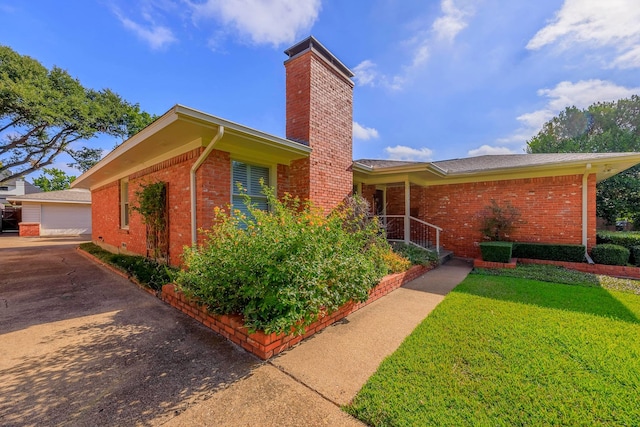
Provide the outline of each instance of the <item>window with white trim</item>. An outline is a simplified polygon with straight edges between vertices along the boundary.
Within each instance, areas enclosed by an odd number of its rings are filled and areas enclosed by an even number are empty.
[[[129,229],[129,207],[128,184],[128,178],[124,178],[120,180],[120,224],[122,229]]]
[[[264,185],[269,186],[269,179],[270,171],[268,167],[254,165],[232,160],[232,199],[231,201],[233,208],[238,210],[245,214],[249,214],[243,199],[245,194],[249,196],[253,205],[262,210],[268,210],[268,205],[267,198],[262,192],[260,181],[263,180]],[[238,188],[238,182],[241,186],[242,190]]]

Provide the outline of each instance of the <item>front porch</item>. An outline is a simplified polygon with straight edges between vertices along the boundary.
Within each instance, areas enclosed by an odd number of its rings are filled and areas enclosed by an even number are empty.
[[[402,182],[371,184],[361,182],[357,184],[357,190],[371,205],[373,213],[379,220],[386,233],[387,240],[391,242],[402,242],[406,244],[416,246],[434,252],[438,255],[441,264],[449,260],[453,255],[453,251],[445,249],[442,244],[441,235],[443,228],[426,220],[424,198],[424,187],[410,181],[408,177]]]

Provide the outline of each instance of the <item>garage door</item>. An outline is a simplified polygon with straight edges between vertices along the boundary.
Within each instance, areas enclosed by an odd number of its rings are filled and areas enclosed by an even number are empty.
[[[91,205],[42,204],[40,232],[41,236],[50,235],[70,235],[91,234]]]

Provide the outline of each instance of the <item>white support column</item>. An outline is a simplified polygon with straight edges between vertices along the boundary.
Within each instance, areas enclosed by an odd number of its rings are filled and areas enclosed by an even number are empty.
[[[407,245],[410,241],[410,183],[408,177],[404,181],[405,191],[405,206],[404,229],[404,240]]]

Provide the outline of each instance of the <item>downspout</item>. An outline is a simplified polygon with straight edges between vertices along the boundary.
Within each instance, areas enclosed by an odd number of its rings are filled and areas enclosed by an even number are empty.
[[[215,144],[221,139],[224,134],[224,126],[220,125],[217,133],[212,139],[209,144],[201,154],[192,166],[190,170],[190,193],[191,215],[191,238],[192,246],[195,246],[197,241],[197,217],[196,210],[197,206],[196,193],[196,172],[207,158],[213,149]]]
[[[585,169],[582,181],[582,244],[585,248],[585,258],[589,264],[594,264],[593,260],[589,256],[587,248],[588,236],[588,179],[591,169],[591,164],[587,163]]]
[[[404,229],[404,240],[405,244],[409,244],[411,239],[410,226],[410,182],[408,177],[404,180],[405,192],[405,206]]]

